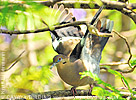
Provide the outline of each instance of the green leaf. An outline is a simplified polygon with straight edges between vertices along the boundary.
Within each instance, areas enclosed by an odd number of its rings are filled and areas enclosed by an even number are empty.
[[[31,10],[28,10],[27,19],[27,30],[34,30],[35,29],[35,25],[33,13]]]
[[[110,92],[109,92],[104,89],[100,87],[94,87],[92,91],[92,95],[97,95],[98,97],[105,96],[109,96]]]
[[[116,94],[113,92],[108,92],[110,91],[103,89],[105,88],[99,87],[94,87],[92,91],[92,95],[94,95],[98,96],[100,100],[106,100],[107,98],[105,97],[110,97],[110,99],[115,99],[113,100],[118,99],[125,100],[117,94]]]
[[[120,75],[122,74],[117,71],[110,69],[108,69],[108,73],[109,72],[115,75],[120,77],[120,79],[121,77],[128,89],[129,89],[130,93],[134,93],[133,92],[129,85],[127,81],[123,75]]]
[[[136,65],[136,58],[130,61],[131,66],[132,66]]]
[[[12,30],[13,31],[15,27],[16,23],[15,22],[15,15],[11,13],[10,12],[9,17],[6,23],[7,29]]]
[[[101,0],[93,0],[100,6],[104,5],[103,4]]]
[[[26,30],[26,24],[27,26],[26,21],[27,20],[25,14],[23,14],[22,12],[17,15],[16,23],[17,21],[17,26],[18,30],[22,31]]]
[[[101,80],[98,76],[98,75],[95,74],[87,71],[85,72],[81,72],[83,73],[80,72],[79,74],[81,75],[81,79],[82,78],[86,76],[89,76],[95,80],[93,81],[97,81],[97,84],[102,84],[106,87],[113,91],[114,94],[116,94],[116,96],[123,96],[119,93],[121,92],[116,89],[115,88],[115,87]]]
[[[76,2],[74,5],[75,8],[80,8],[80,3]]]
[[[109,71],[110,73],[116,75],[114,76],[118,76],[122,77],[122,75],[117,71],[110,69],[108,69],[108,73]]]
[[[81,79],[86,76],[89,76],[95,80],[93,81],[99,81],[100,78],[99,78],[97,74],[94,74],[90,72],[86,71],[84,72],[80,72],[79,74],[81,75]]]

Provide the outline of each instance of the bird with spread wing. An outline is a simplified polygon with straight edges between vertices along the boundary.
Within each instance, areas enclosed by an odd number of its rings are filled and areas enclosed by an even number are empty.
[[[50,32],[52,39],[52,45],[54,49],[58,54],[53,59],[53,66],[52,64],[51,68],[56,65],[58,73],[62,80],[68,84],[73,86],[71,90],[72,90],[73,94],[73,96],[76,91],[76,87],[85,85],[89,84],[91,87],[91,85],[96,82],[91,78],[88,76],[85,77],[81,79],[81,75],[79,73],[81,72],[88,71],[94,74],[95,74],[99,75],[100,69],[99,64],[101,59],[101,55],[104,48],[109,38],[110,37],[101,37],[91,33],[91,30],[90,32],[88,28],[85,33],[82,32],[80,26],[70,26],[64,28],[58,29],[51,31]],[[101,33],[111,33],[113,26],[113,21],[111,21],[108,19],[103,18],[102,20],[97,19],[99,15],[103,9],[104,6],[102,6],[98,11],[90,23],[90,25],[94,25],[92,26]],[[59,23],[62,24],[70,23],[76,21],[72,14],[69,11],[69,10],[62,5],[59,6],[59,7],[56,5],[54,5],[53,9],[58,9],[56,12],[56,14],[59,10],[60,14],[58,18]]]

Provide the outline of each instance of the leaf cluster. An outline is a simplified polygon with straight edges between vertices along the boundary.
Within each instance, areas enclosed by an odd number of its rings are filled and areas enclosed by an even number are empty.
[[[92,93],[92,95],[95,95],[102,99],[105,98],[110,97],[108,98],[117,99],[123,99],[121,100],[125,99],[124,100],[126,99],[121,97],[123,96],[120,92],[122,91],[120,91],[110,84],[107,83],[101,80],[98,76],[99,75],[94,74],[90,72],[86,71],[86,72],[79,73],[81,74],[81,78],[86,77],[84,76],[88,76],[94,79],[95,82],[96,80],[97,84],[101,84],[110,90],[112,91],[109,91],[103,88],[99,87],[94,87]],[[134,90],[133,92],[129,85],[127,80],[126,79],[122,74],[117,71],[110,69],[108,69],[108,72],[112,74],[121,78],[123,83],[124,85],[125,83],[125,86],[129,91],[131,94],[131,95],[133,99],[133,95],[136,94],[136,93]],[[131,65],[135,65],[135,61],[136,61],[135,59],[131,61]]]

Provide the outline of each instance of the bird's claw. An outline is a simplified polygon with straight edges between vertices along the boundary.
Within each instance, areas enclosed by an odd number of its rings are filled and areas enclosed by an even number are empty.
[[[90,85],[90,89],[89,90],[88,95],[92,95],[92,93],[93,85]]]
[[[75,98],[75,94],[77,94],[76,88],[74,87],[72,87],[71,90],[72,93]]]

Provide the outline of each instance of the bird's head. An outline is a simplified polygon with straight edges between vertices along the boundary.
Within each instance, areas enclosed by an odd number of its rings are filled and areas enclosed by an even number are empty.
[[[58,64],[63,63],[61,64],[65,64],[68,60],[68,57],[64,55],[60,54],[58,55],[56,55],[53,59],[53,65],[49,68],[51,69]]]

